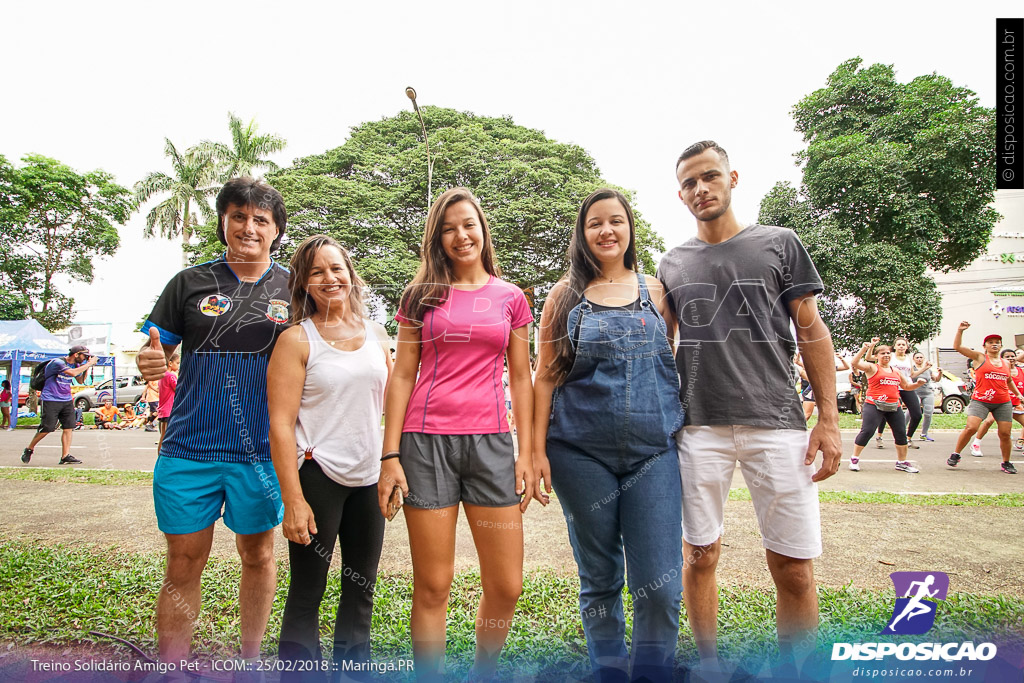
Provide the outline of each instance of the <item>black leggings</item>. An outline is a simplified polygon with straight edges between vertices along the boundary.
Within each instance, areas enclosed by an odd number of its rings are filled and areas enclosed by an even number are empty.
[[[907,445],[907,440],[905,419],[902,411],[898,409],[891,412],[880,411],[871,403],[865,402],[862,413],[862,425],[861,430],[854,440],[856,445],[863,447],[867,445],[873,433],[878,429],[888,423],[893,433],[896,445]]]
[[[909,421],[906,432],[907,438],[912,438],[922,419],[923,412],[919,396],[915,391],[908,391],[900,390],[899,394],[901,399],[905,405],[908,413]],[[883,433],[885,426],[885,422],[879,425],[877,430],[879,435]]]
[[[305,460],[299,472],[302,493],[313,512],[318,532],[307,546],[289,542],[290,582],[283,618],[279,646],[279,659],[290,661],[320,661],[319,609],[325,590],[335,543],[340,537],[342,558],[341,569],[341,592],[334,631],[333,659],[340,671],[342,661],[365,662],[370,660],[370,629],[377,569],[382,548],[385,522],[378,505],[376,484],[357,488],[342,486],[327,477],[315,460]],[[307,670],[284,672],[280,680],[311,680],[325,676]]]

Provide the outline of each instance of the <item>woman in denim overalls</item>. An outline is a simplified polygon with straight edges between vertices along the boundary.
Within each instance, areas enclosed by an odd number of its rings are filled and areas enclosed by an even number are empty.
[[[544,504],[548,498],[538,482],[543,477],[549,493],[553,485],[562,506],[581,581],[580,609],[591,662],[598,681],[671,680],[682,592],[681,489],[674,434],[683,423],[678,377],[660,308],[667,305],[660,282],[636,272],[634,219],[625,196],[607,188],[590,195],[581,206],[569,250],[570,270],[548,296],[541,320],[539,369],[535,383],[534,465],[538,481],[534,495]],[[635,611],[631,654],[627,654],[621,592],[626,570]]]

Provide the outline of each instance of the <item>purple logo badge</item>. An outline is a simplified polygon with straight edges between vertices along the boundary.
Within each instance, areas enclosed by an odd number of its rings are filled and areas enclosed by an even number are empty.
[[[949,578],[944,572],[892,572],[890,577],[894,585],[897,598],[890,621],[883,630],[882,634],[917,635],[926,633],[934,624],[937,603],[933,601],[946,599],[949,586]]]

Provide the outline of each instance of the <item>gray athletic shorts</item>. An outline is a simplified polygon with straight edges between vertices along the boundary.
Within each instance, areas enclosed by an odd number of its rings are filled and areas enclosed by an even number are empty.
[[[984,420],[991,412],[997,422],[1010,422],[1013,418],[1013,412],[1012,403],[1008,401],[1003,403],[992,403],[980,401],[972,398],[966,410],[967,415],[977,417]]]
[[[472,435],[443,435],[408,432],[402,434],[400,445],[400,460],[410,489],[404,505],[415,508],[434,509],[454,506],[461,502],[484,507],[506,507],[519,504],[520,498],[515,491],[515,460],[511,433]]]

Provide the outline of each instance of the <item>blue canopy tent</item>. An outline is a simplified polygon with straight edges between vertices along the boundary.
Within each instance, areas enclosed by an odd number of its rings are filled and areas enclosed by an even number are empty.
[[[67,343],[59,339],[47,331],[34,319],[16,321],[0,321],[0,363],[10,362],[11,366],[9,377],[11,384],[12,399],[11,424],[17,426],[17,405],[19,393],[21,368],[22,363],[36,364],[43,361],[67,356],[69,349]],[[116,386],[116,371],[115,358],[111,356],[99,356],[97,366],[110,367]]]

